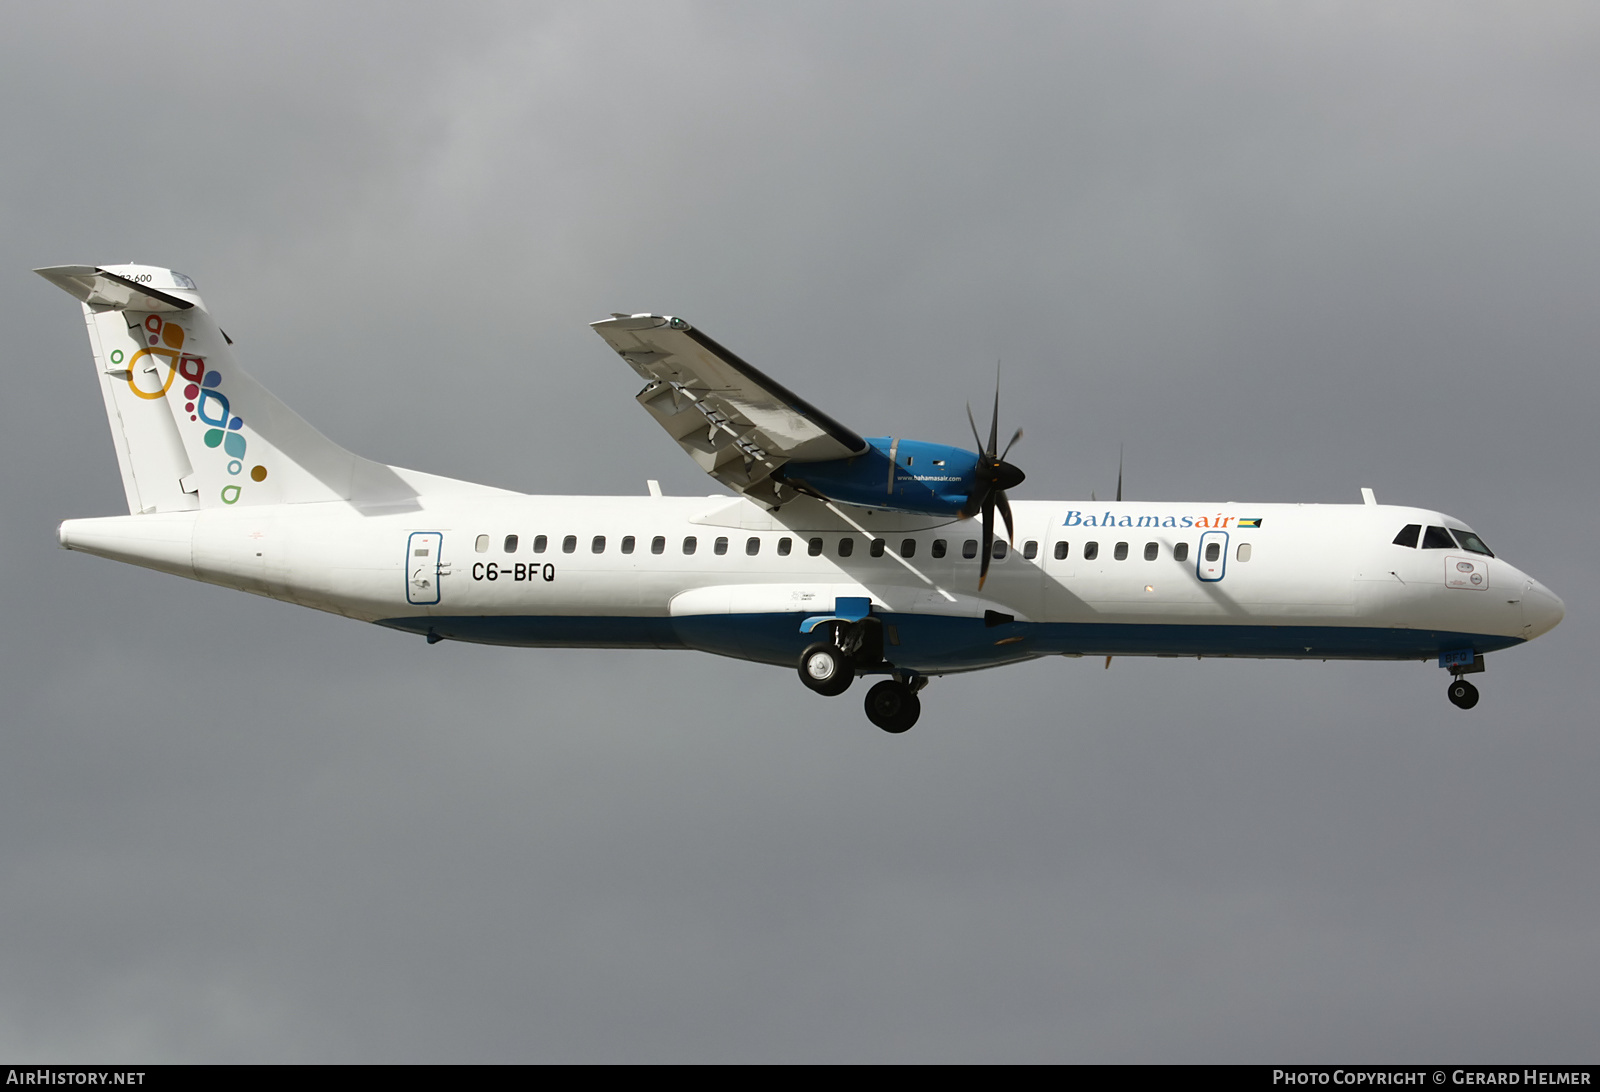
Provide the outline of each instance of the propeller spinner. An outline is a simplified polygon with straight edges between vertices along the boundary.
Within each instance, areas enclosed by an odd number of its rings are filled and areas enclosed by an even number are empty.
[[[963,520],[981,512],[982,522],[982,543],[979,590],[983,588],[993,555],[995,509],[998,508],[1006,526],[1009,544],[1014,545],[1014,526],[1006,491],[1025,480],[1024,471],[1005,461],[1011,449],[1023,437],[1023,430],[1018,428],[1004,450],[997,455],[999,383],[998,373],[989,439],[986,447],[980,438],[969,402],[967,412],[974,437],[980,448],[973,476],[973,490],[959,514]]]

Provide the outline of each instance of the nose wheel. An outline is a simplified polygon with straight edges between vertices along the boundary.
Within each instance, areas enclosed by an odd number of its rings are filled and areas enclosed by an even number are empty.
[[[1449,670],[1452,680],[1447,689],[1447,695],[1451,703],[1460,709],[1470,709],[1476,706],[1479,700],[1479,690],[1464,678],[1468,675],[1482,673],[1485,669],[1484,655],[1471,649],[1460,649],[1441,653],[1438,666]]]
[[[1471,709],[1478,703],[1480,695],[1478,690],[1472,683],[1460,678],[1455,678],[1449,685],[1447,692],[1448,697],[1452,704],[1462,709]]]

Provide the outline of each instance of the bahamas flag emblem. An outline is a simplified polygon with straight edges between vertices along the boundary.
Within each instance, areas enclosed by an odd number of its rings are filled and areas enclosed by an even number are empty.
[[[1256,529],[1260,528],[1262,522],[1261,518],[1242,518],[1237,521],[1236,527],[1240,529]]]

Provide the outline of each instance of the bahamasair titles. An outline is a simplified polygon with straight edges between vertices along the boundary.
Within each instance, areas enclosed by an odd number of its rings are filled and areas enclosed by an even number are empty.
[[[929,678],[1051,656],[1195,656],[1426,661],[1448,671],[1450,701],[1471,709],[1486,654],[1526,642],[1557,625],[1565,609],[1554,593],[1497,555],[1462,521],[1433,510],[1378,504],[1369,489],[1358,505],[1011,501],[1025,475],[999,446],[998,392],[985,441],[972,421],[975,450],[900,437],[863,437],[764,374],[679,317],[618,313],[591,326],[644,384],[635,400],[726,493],[711,497],[611,497],[530,495],[376,463],[334,444],[245,373],[189,277],[161,267],[55,266],[37,272],[80,300],[130,514],[63,521],[57,534],[63,547],[362,620],[424,638],[532,647],[689,649],[794,669],[807,689],[833,697],[867,676],[866,716],[891,733],[914,725]]]

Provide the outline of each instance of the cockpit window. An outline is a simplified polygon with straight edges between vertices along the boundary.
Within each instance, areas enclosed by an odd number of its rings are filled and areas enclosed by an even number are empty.
[[[1419,534],[1421,530],[1421,525],[1415,524],[1408,524],[1401,530],[1393,540],[1394,544],[1416,549]]]
[[[1464,529],[1454,528],[1452,531],[1461,548],[1471,552],[1486,555],[1491,557],[1495,556],[1487,547],[1477,535]]]
[[[1422,549],[1456,549],[1456,544],[1444,527],[1430,525],[1425,529],[1422,545]]]

